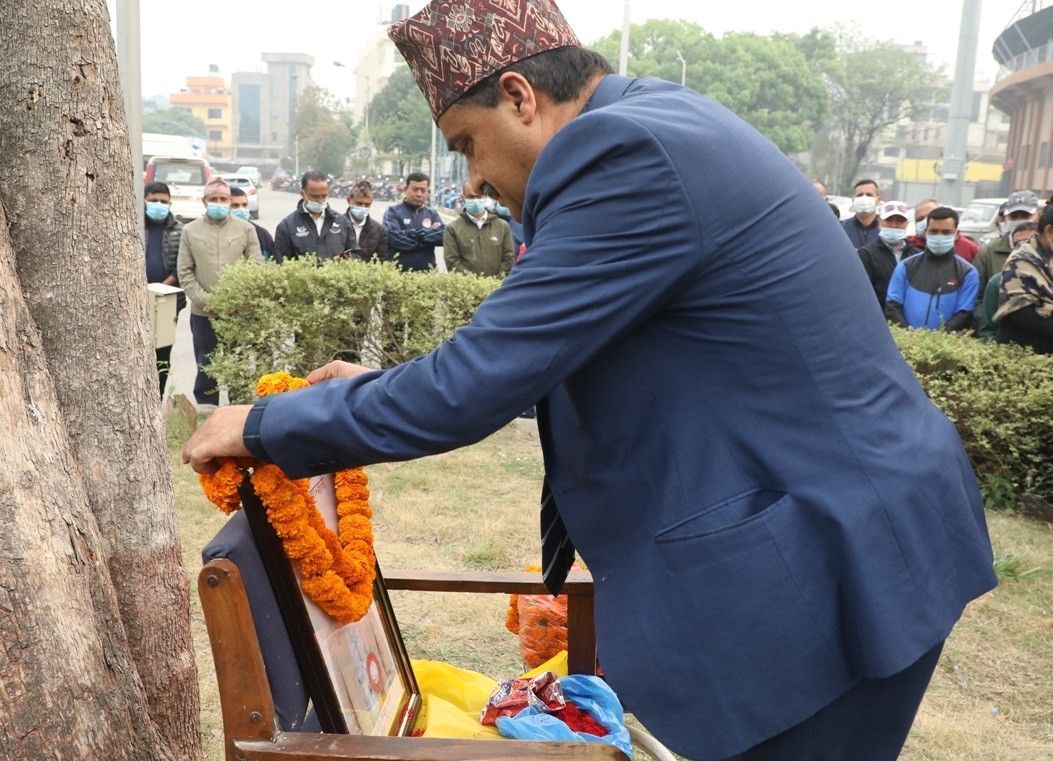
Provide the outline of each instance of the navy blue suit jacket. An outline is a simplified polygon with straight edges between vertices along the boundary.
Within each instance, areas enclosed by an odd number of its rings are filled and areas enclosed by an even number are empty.
[[[629,710],[670,747],[694,759],[725,758],[805,719],[863,677],[883,677],[902,670],[947,636],[968,601],[994,587],[992,556],[977,484],[954,427],[927,398],[892,340],[855,251],[807,179],[769,142],[721,106],[689,90],[661,81],[607,76],[583,112],[555,135],[533,167],[523,207],[527,252],[473,318],[439,349],[403,366],[261,400],[246,425],[245,442],[295,476],[349,466],[428,455],[479,440],[537,402],[547,474],[569,533],[595,579],[599,656],[606,676]],[[480,387],[503,389],[504,394],[477,394]]]

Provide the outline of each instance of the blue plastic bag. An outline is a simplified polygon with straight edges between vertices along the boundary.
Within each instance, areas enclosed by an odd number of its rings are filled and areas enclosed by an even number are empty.
[[[533,740],[606,742],[614,745],[631,758],[632,752],[632,743],[625,723],[623,710],[617,696],[606,683],[597,677],[582,675],[571,675],[559,678],[565,699],[586,711],[607,728],[608,734],[603,737],[573,731],[567,724],[536,706],[528,706],[513,717],[499,717],[496,721],[497,728],[501,735],[512,739]]]

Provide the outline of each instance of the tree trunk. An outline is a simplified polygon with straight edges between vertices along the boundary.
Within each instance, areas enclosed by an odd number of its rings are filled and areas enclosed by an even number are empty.
[[[5,758],[86,755],[83,750],[104,749],[106,758],[200,758],[197,679],[189,627],[188,578],[180,558],[169,467],[146,304],[143,253],[133,207],[133,182],[142,182],[138,167],[133,171],[108,14],[104,0],[27,0],[4,3],[0,40],[0,422],[0,504],[8,534],[0,545],[5,656],[0,656],[0,748]]]

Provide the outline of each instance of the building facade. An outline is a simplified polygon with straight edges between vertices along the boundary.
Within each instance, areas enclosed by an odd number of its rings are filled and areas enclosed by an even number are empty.
[[[296,53],[264,53],[261,58],[266,66],[266,72],[236,72],[232,75],[233,113],[233,163],[252,165],[270,169],[276,168],[283,157],[291,157],[296,149],[296,136],[292,134],[291,125],[296,111],[298,95],[314,85],[310,72],[315,62],[312,56]]]
[[[213,160],[228,160],[232,155],[232,97],[225,80],[220,76],[214,74],[207,76],[186,78],[186,87],[177,93],[172,93],[168,99],[171,106],[187,108],[206,125],[205,148],[208,157]]]
[[[1010,190],[1029,189],[1048,198],[1053,191],[1053,0],[1035,0],[1024,5],[1018,15],[996,40],[992,52],[1001,67],[991,94],[992,103],[1011,117],[1005,166]]]

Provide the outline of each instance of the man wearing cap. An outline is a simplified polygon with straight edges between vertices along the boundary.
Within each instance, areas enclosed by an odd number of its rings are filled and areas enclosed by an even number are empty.
[[[930,212],[926,232],[926,251],[903,260],[897,265],[891,276],[886,297],[885,316],[894,324],[904,327],[950,331],[967,330],[973,324],[973,308],[980,288],[976,269],[969,263],[954,254],[954,241],[958,231],[958,213],[949,207],[940,207]]]
[[[403,201],[388,208],[383,217],[384,228],[387,232],[389,249],[397,263],[405,270],[424,271],[436,267],[435,247],[443,244],[444,224],[438,212],[426,206],[430,188],[430,178],[422,172],[408,174]]]
[[[915,229],[915,235],[907,237],[907,241],[919,251],[925,249],[925,227],[927,223],[927,219],[929,212],[943,205],[936,199],[928,198],[917,203],[914,209]],[[956,236],[955,243],[955,254],[969,262],[973,262],[979,248],[978,244],[968,237],[963,235],[959,232]]]
[[[1002,271],[1013,248],[1012,233],[1022,223],[1037,221],[1036,216],[1040,208],[1039,198],[1032,191],[1018,191],[1011,194],[1007,200],[1004,209],[1005,221],[1003,234],[981,247],[972,263],[977,271],[980,283],[986,285],[992,276]],[[975,307],[975,320],[978,325],[983,315],[983,289],[980,290]]]
[[[451,272],[460,272],[495,277],[505,277],[515,263],[515,249],[511,227],[495,214],[488,212],[486,198],[472,187],[469,181],[463,185],[464,208],[460,216],[445,228],[443,243],[443,252],[447,270]]]
[[[246,221],[230,215],[231,195],[230,187],[224,179],[212,179],[205,187],[203,197],[206,214],[186,224],[180,242],[177,265],[179,282],[191,303],[190,325],[198,370],[194,384],[194,395],[199,411],[213,411],[219,403],[219,390],[217,384],[207,373],[209,358],[218,343],[212,323],[209,303],[211,292],[224,268],[242,258],[263,262],[260,246],[254,226]]]
[[[879,238],[857,250],[882,310],[885,308],[885,300],[889,282],[896,265],[902,260],[920,252],[906,240],[906,230],[908,223],[908,209],[904,203],[897,201],[890,201],[882,204],[878,209],[879,228]]]
[[[348,205],[347,215],[349,225],[355,237],[355,244],[352,250],[354,258],[368,261],[376,257],[382,260],[388,258],[388,247],[387,234],[383,226],[369,215],[374,196],[372,186],[368,180],[360,179],[349,186],[347,199]]]
[[[809,182],[776,147],[722,106],[672,82],[614,76],[604,57],[582,48],[552,0],[435,0],[388,31],[410,65],[450,148],[465,155],[473,188],[495,194],[524,225],[527,252],[465,326],[431,354],[382,372],[335,362],[310,374],[311,387],[217,412],[187,443],[182,457],[200,471],[212,472],[217,456],[247,455],[277,463],[293,478],[359,464],[422,456],[478,441],[535,403],[546,471],[540,504],[542,581],[556,593],[577,550],[594,576],[598,656],[606,678],[630,711],[670,748],[693,759],[897,758],[946,637],[967,603],[996,584],[980,494],[955,427],[928,401],[877,310],[858,307],[874,297],[856,253]]]
[[[881,198],[876,181],[869,179],[861,179],[854,186],[851,210],[855,216],[843,221],[841,225],[855,248],[858,249],[877,239],[880,227],[877,217],[876,210]]]

